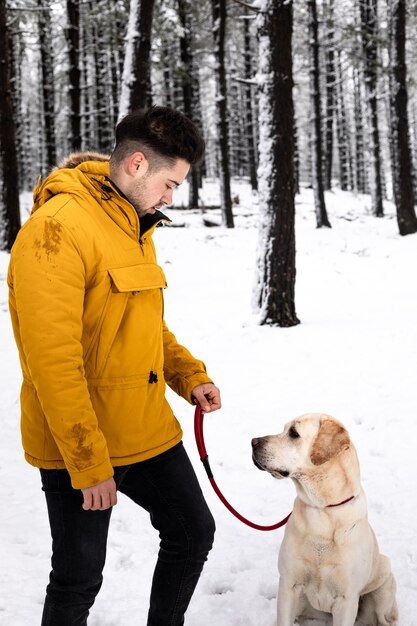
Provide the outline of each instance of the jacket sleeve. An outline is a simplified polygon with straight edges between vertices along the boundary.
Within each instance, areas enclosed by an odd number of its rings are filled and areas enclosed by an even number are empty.
[[[15,313],[18,321],[17,340],[21,347],[31,381],[34,385],[51,433],[60,451],[71,478],[73,487],[79,489],[94,485],[113,476],[113,471],[104,436],[99,427],[97,418],[91,402],[84,373],[83,352],[81,341],[83,326],[82,322],[85,287],[85,267],[75,240],[69,230],[53,218],[40,216],[29,220],[20,232],[14,247],[11,262]]]
[[[213,382],[206,372],[206,368],[203,362],[194,358],[190,352],[184,347],[178,343],[173,333],[168,328],[165,322],[163,322],[164,367],[164,373],[165,379],[169,386],[179,395],[192,404],[193,402],[191,396],[192,390],[197,386],[204,383]]]

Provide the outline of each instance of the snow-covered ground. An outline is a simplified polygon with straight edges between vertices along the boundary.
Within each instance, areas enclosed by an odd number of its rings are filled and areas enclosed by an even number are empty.
[[[179,340],[206,362],[209,371],[222,391],[224,409],[205,418],[206,441],[214,474],[226,495],[243,514],[264,525],[277,521],[290,512],[295,491],[290,481],[275,481],[252,465],[250,438],[281,431],[285,421],[309,411],[331,413],[346,425],[358,450],[371,521],[383,552],[390,557],[397,582],[401,626],[417,626],[417,366],[417,235],[400,238],[391,204],[386,204],[388,216],[378,220],[369,214],[369,198],[336,191],[325,196],[333,229],[316,230],[311,191],[305,189],[297,199],[297,312],[303,324],[290,329],[259,327],[250,309],[257,238],[257,205],[246,185],[234,185],[242,204],[235,208],[236,229],[203,228],[200,213],[177,210],[166,211],[174,221],[187,227],[158,229],[155,236],[160,262],[167,274],[166,319]],[[39,624],[49,567],[50,540],[44,500],[37,471],[22,460],[19,429],[19,401],[20,371],[7,310],[6,276],[8,256],[0,254],[0,414],[2,435],[0,439],[0,625],[33,626]],[[193,408],[170,392],[170,399],[185,431],[185,443],[217,522],[216,542],[187,615],[187,626],[274,626],[277,579],[277,555],[284,530],[265,533],[246,528],[229,514],[213,493],[200,463],[193,438]],[[148,594],[159,541],[144,512],[121,496],[113,514],[104,584],[90,617],[90,626],[135,626],[146,622]],[[210,204],[216,200],[215,185],[205,185],[205,199]],[[220,221],[218,213],[210,211],[209,218]]]

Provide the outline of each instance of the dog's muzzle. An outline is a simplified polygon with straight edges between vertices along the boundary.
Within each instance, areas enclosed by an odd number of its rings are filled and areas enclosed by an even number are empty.
[[[252,455],[252,459],[255,466],[262,471],[266,471],[266,470],[259,462],[256,457],[256,447],[260,447],[261,440],[257,438],[253,438],[251,444],[252,442],[252,450],[253,448]]]
[[[257,456],[257,451],[259,454],[262,450],[262,442],[263,444],[262,438],[259,439],[255,437],[252,441],[252,459],[255,466],[262,471],[267,471],[272,474],[276,479],[285,478],[289,476],[290,472],[284,469],[273,470],[262,465]]]

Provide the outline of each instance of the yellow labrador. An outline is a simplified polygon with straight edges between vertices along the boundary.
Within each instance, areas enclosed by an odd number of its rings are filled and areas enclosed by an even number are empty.
[[[279,577],[277,626],[292,626],[296,621],[300,624],[312,623],[316,620],[335,626],[394,626],[397,622],[396,586],[388,558],[379,553],[377,541],[368,521],[365,495],[360,483],[359,465],[356,451],[348,433],[341,423],[329,416],[321,414],[307,414],[287,423],[282,434],[252,439],[253,459],[258,468],[269,472],[276,478],[290,477],[294,482],[297,493],[292,514],[287,524],[279,556]]]

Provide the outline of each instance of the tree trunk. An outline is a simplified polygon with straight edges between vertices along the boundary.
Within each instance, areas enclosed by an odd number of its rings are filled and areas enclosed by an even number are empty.
[[[30,175],[31,166],[27,161],[27,154],[30,153],[28,138],[26,131],[23,108],[22,79],[22,69],[24,62],[24,42],[21,30],[16,29],[13,35],[9,36],[9,67],[10,83],[12,102],[12,109],[14,113],[15,125],[15,136],[17,156],[18,174],[18,178],[20,191],[30,189],[32,181]]]
[[[256,191],[258,190],[256,153],[253,114],[253,91],[251,83],[247,82],[244,90],[246,133],[246,139],[248,158],[248,164],[251,187]],[[244,30],[244,76],[247,81],[251,81],[253,77],[252,74],[252,60],[253,56],[251,48],[251,41],[249,23],[249,19],[243,18]]]
[[[257,16],[257,22],[259,46],[259,128],[260,132],[258,181],[259,187],[259,236],[257,266],[257,281],[255,286],[254,303],[260,310],[260,323],[288,327],[300,323],[296,315],[294,298],[295,282],[295,237],[294,172],[294,121],[292,59],[293,1],[283,0],[265,0],[262,11]]]
[[[92,36],[93,20],[90,19],[91,2],[87,2],[83,7],[87,15],[83,15],[82,24],[82,32],[80,37],[82,44],[80,52],[81,82],[81,93],[82,121],[82,149],[98,149],[97,142],[96,117],[94,114],[94,99],[93,88],[94,84],[90,51],[93,49]]]
[[[340,49],[336,55],[337,77],[337,118],[336,123],[337,129],[338,149],[339,161],[340,185],[342,190],[353,190],[353,171],[351,150],[350,141],[350,133],[347,114],[346,115],[345,97],[344,78],[342,69],[341,54]]]
[[[69,121],[70,125],[69,132],[69,142],[72,151],[76,151],[81,149],[81,110],[80,112],[81,96],[80,84],[81,74],[79,65],[80,51],[80,0],[67,0],[67,8],[68,22],[67,35],[69,62]]]
[[[390,0],[389,6],[390,36],[390,65],[391,71],[390,84],[391,122],[393,151],[394,195],[397,213],[397,218],[400,234],[405,235],[417,232],[417,219],[414,204],[413,170],[410,146],[407,104],[408,100],[406,77],[406,65],[405,52],[406,34],[405,30],[406,14],[406,0]]]
[[[194,106],[196,102],[195,85],[198,84],[198,75],[194,66],[194,62],[192,50],[192,38],[191,5],[189,0],[178,0],[178,10],[180,21],[182,28],[182,35],[180,39],[180,49],[182,69],[182,84],[185,115],[195,122],[197,121]],[[192,166],[189,181],[189,209],[199,207],[199,174],[198,167]]]
[[[55,112],[55,96],[54,73],[52,34],[50,10],[50,0],[38,0],[38,14],[39,36],[41,63],[40,72],[42,88],[43,118],[43,125],[44,129],[46,166],[47,171],[51,170],[56,164]]]
[[[112,147],[113,125],[113,111],[111,105],[111,99],[109,57],[108,49],[109,47],[109,41],[105,39],[106,35],[106,28],[110,29],[106,19],[107,15],[100,15],[92,13],[92,42],[94,67],[95,101],[96,99],[95,114],[97,125],[97,136],[96,134],[97,147],[100,152],[109,153]],[[93,3],[90,3],[91,9],[93,9]]]
[[[113,109],[113,129],[117,121],[119,114],[119,101],[121,89],[123,70],[124,47],[125,27],[125,17],[121,6],[117,3],[113,4],[111,23],[111,45],[112,49],[111,54],[112,91]]]
[[[359,74],[359,70],[355,67],[353,76],[354,86],[354,107],[355,141],[355,192],[363,194],[368,192],[367,181],[367,176],[365,160],[365,147],[363,121],[361,85]]]
[[[298,133],[297,120],[294,114],[293,141],[294,139],[294,171],[295,191],[296,195],[300,193],[300,157],[298,145]]]
[[[244,119],[243,103],[241,96],[241,87],[238,81],[232,78],[237,74],[237,70],[236,66],[230,64],[228,68],[227,85],[227,90],[229,101],[233,104],[228,112],[229,132],[229,147],[230,169],[231,177],[240,177],[244,176],[247,169],[247,153],[244,149],[245,143],[244,129],[242,123]]]
[[[165,105],[169,107],[173,107],[173,88],[172,81],[171,58],[171,52],[170,43],[168,39],[167,39],[162,32],[161,37],[161,61],[163,80],[163,90],[165,101]]]
[[[20,218],[17,155],[15,136],[15,124],[11,93],[10,67],[9,50],[10,43],[7,23],[6,0],[0,0],[0,249],[10,251],[21,225]]]
[[[378,55],[377,40],[378,32],[377,9],[377,0],[359,0],[361,24],[361,33],[364,69],[365,85],[367,97],[368,118],[371,166],[371,187],[372,209],[375,216],[380,217],[384,216],[383,203],[381,167],[381,157],[378,112],[377,89],[377,71]]]
[[[319,228],[323,226],[331,227],[327,214],[324,196],[323,173],[323,160],[321,131],[320,88],[319,51],[318,32],[318,25],[316,0],[308,0],[309,20],[310,65],[310,93],[312,109],[312,177],[317,227]]]
[[[136,109],[150,107],[152,103],[150,55],[154,0],[131,0],[126,46],[126,50],[122,82],[119,117],[122,117]]]
[[[325,48],[326,70],[326,106],[325,129],[325,172],[324,183],[325,189],[330,190],[332,183],[333,149],[333,133],[335,109],[335,86],[336,82],[335,61],[334,26],[334,0],[328,0],[326,7],[325,24]]]
[[[217,90],[216,97],[216,104],[218,121],[219,149],[220,198],[223,225],[229,228],[234,228],[234,222],[232,208],[230,181],[229,156],[229,145],[227,111],[227,96],[225,62],[225,42],[226,20],[226,0],[212,0],[213,18],[213,25],[215,64]]]

